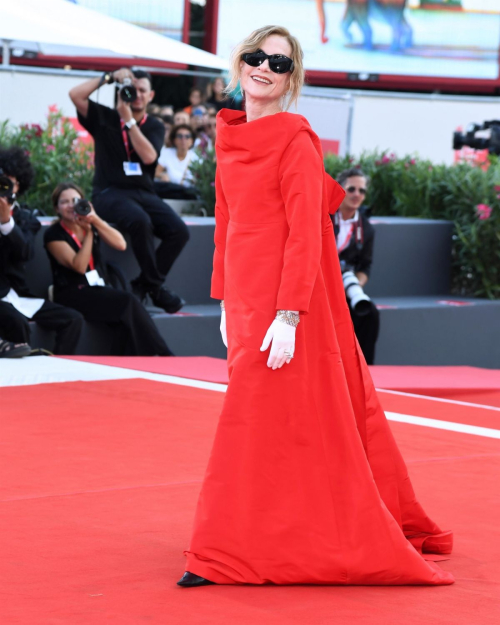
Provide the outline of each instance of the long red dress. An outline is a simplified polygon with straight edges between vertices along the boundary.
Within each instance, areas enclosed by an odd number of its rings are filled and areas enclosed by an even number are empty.
[[[408,474],[376,395],[369,372],[356,340],[344,293],[329,209],[339,207],[345,192],[325,174],[320,143],[303,116],[283,112],[246,123],[245,113],[223,109],[217,119],[216,229],[212,297],[225,300],[227,322],[229,383],[196,513],[193,533],[187,556],[186,570],[220,584],[451,584],[455,579],[419,553],[429,537],[442,553],[451,550],[451,539],[427,516],[415,497]],[[269,352],[260,352],[260,345],[278,309],[299,310],[302,318],[297,328],[295,358],[275,372],[266,366]]]

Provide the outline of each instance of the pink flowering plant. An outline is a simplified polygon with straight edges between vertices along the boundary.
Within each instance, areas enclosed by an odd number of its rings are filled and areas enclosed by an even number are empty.
[[[51,192],[59,182],[71,180],[82,187],[87,196],[91,194],[94,161],[93,146],[82,143],[79,139],[76,131],[70,122],[66,120],[56,106],[52,105],[49,109],[46,121],[42,124],[26,124],[19,126],[13,126],[7,121],[0,124],[0,146],[4,148],[12,146],[21,146],[29,156],[35,172],[35,178],[31,188],[20,198],[31,208],[36,208],[47,214],[53,214],[51,199]]]

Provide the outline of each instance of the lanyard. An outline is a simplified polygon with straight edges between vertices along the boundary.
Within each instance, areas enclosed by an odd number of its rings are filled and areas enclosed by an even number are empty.
[[[349,244],[352,238],[353,233],[355,228],[356,236],[356,246],[358,250],[362,249],[364,242],[364,238],[363,225],[360,213],[358,211],[358,216],[357,223],[351,225],[351,229],[341,249],[337,249],[339,253],[345,249]],[[340,218],[338,210],[334,215],[335,227],[340,229]],[[338,232],[337,230],[336,238],[338,238]]]
[[[340,254],[350,243],[352,236],[354,228],[354,224],[351,224],[349,233],[348,234],[344,242],[341,247],[338,248],[338,253]]]
[[[69,230],[65,224],[61,221],[60,224],[61,226],[66,232],[73,240],[75,242],[79,249],[81,249],[82,245],[82,243],[78,238],[75,233]],[[94,270],[94,264],[93,257],[91,254],[89,261],[89,265],[91,270]]]
[[[134,147],[130,148],[128,134],[126,130],[125,123],[124,121],[120,119],[123,140],[129,163],[132,155],[130,154],[134,151]],[[146,121],[148,117],[146,113],[139,123],[139,127],[143,125]]]

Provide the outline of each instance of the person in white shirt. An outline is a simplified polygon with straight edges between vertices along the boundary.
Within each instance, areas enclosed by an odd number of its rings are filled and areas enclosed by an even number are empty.
[[[189,167],[193,163],[200,159],[193,149],[195,138],[194,132],[190,126],[186,124],[180,124],[172,128],[170,135],[170,142],[173,147],[163,147],[160,153],[156,174],[156,179],[177,184],[188,187],[193,185],[193,177]]]

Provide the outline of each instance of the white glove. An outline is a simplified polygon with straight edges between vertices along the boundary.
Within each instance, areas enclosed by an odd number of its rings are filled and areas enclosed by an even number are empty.
[[[222,340],[226,348],[228,347],[227,337],[226,324],[226,314],[225,310],[222,310],[221,312],[220,333],[221,331]]]
[[[272,340],[272,344],[267,364],[268,367],[272,367],[273,370],[280,368],[285,364],[289,364],[293,356],[295,347],[295,338],[296,328],[275,318],[269,328],[264,338],[260,351],[266,351]],[[292,355],[285,355],[285,351]]]

